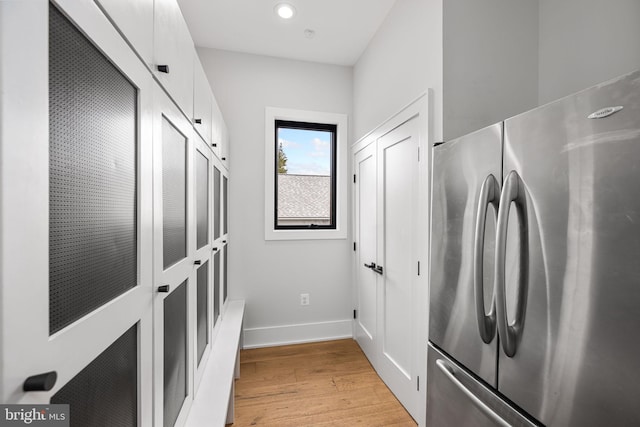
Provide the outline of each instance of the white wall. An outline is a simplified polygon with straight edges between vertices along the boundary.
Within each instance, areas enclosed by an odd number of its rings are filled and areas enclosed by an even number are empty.
[[[354,89],[353,94],[354,116],[353,136],[356,141],[422,94],[429,88],[433,89],[434,98],[432,111],[433,123],[433,137],[439,142],[442,137],[442,0],[397,0],[384,22],[354,67]]]
[[[540,17],[539,100],[542,104],[640,68],[640,1],[636,0],[540,0]]]
[[[538,98],[538,0],[447,0],[444,5],[444,87],[443,92],[444,140],[451,140],[536,107]]]
[[[264,241],[264,176],[265,106],[348,114],[352,114],[352,68],[283,59],[209,49],[198,49],[198,53],[229,129],[231,139],[230,154],[229,275],[229,298],[241,298],[246,300],[245,331],[245,347],[296,341],[313,340],[351,335],[351,322],[353,306],[351,288],[351,240],[277,241]],[[310,306],[300,306],[300,293],[310,293]]]

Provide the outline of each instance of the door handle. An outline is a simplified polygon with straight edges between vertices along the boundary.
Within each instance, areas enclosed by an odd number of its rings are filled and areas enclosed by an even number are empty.
[[[488,315],[485,311],[484,304],[483,256],[486,219],[486,215],[489,204],[493,205],[496,213],[499,209],[499,201],[500,195],[498,182],[493,175],[489,175],[483,182],[480,193],[477,211],[475,233],[473,259],[474,273],[473,278],[476,308],[476,318],[480,336],[484,343],[488,344],[493,340],[496,331],[495,294],[495,286],[492,297],[491,306]]]
[[[456,376],[452,368],[449,367],[447,362],[442,359],[436,360],[436,364],[439,369],[445,376],[448,379],[462,392],[471,400],[473,404],[493,421],[497,425],[503,427],[509,427],[512,425],[504,419],[477,396]]]
[[[499,335],[503,350],[508,357],[513,357],[516,353],[518,342],[521,338],[524,325],[528,290],[528,244],[526,192],[523,182],[515,171],[511,171],[506,178],[500,199],[497,226],[495,261],[495,273],[496,311]],[[507,315],[505,274],[507,229],[511,204],[515,203],[518,216],[520,236],[520,270],[518,280],[518,287],[515,318],[513,323],[509,324]]]
[[[57,372],[55,371],[45,373],[31,376],[26,379],[23,384],[23,392],[36,391],[47,391],[51,390],[54,386],[56,382],[57,378]]]
[[[367,268],[374,269],[376,268],[376,264],[372,262],[371,264],[366,264],[365,262],[364,266]]]
[[[383,267],[379,265],[378,265],[374,267],[373,270],[374,271],[379,274],[382,275],[383,275]]]

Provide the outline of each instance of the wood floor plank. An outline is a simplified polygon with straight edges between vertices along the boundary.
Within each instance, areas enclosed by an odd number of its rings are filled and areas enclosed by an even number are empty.
[[[235,421],[233,426],[276,426],[280,427],[295,426],[403,426],[412,427],[417,425],[404,408],[377,375],[355,341],[348,339],[335,341],[246,350],[241,351],[241,377],[236,381],[235,394]]]

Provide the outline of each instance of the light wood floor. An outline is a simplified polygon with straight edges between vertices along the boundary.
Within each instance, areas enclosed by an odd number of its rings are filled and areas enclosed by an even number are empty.
[[[255,426],[301,427],[306,426],[416,426],[415,422],[377,375],[354,340],[348,339],[335,341],[246,350],[242,350],[240,356],[241,364],[240,379],[236,380],[234,427]]]

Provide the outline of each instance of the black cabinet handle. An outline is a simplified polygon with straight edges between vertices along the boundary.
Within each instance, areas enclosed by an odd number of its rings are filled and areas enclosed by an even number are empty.
[[[365,262],[364,266],[367,268],[374,269],[376,268],[376,264],[372,262],[371,264],[366,264]]]
[[[227,240],[223,240],[222,243],[225,244],[227,243]]]
[[[157,290],[160,293],[169,293],[170,291],[170,286],[168,285],[162,285],[158,287]]]
[[[36,375],[28,377],[23,384],[23,391],[27,392],[30,391],[47,391],[51,390],[54,386],[56,382],[57,378],[57,372],[55,371],[45,373]]]
[[[222,161],[226,161],[226,157],[222,157],[221,159]]]
[[[215,143],[210,144],[213,146],[211,147],[217,147],[217,144]]]
[[[198,118],[194,119],[194,123],[197,124],[202,124],[202,119],[196,119]]]
[[[194,265],[201,265],[201,260],[195,260],[194,263]]]
[[[379,265],[378,265],[374,267],[373,270],[374,271],[379,274],[382,275],[383,275],[383,267]]]
[[[160,72],[169,74],[169,66],[167,65],[157,65],[157,70]]]
[[[214,251],[218,251],[218,248],[217,247],[213,247],[212,250]]]

